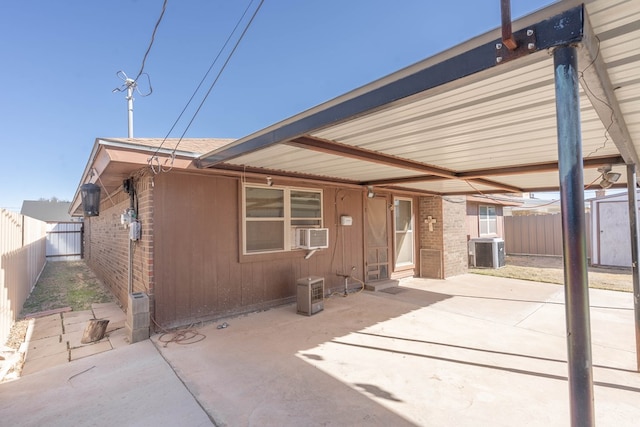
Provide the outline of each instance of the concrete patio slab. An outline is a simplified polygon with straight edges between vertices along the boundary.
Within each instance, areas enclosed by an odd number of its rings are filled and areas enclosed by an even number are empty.
[[[62,341],[67,342],[70,349],[79,348],[95,344],[95,342],[87,343],[82,343],[81,340],[84,334],[84,328],[80,331],[74,332],[67,334],[62,334]],[[97,342],[108,341],[108,336],[105,335],[103,339]]]
[[[70,349],[70,359],[71,361],[79,359],[97,354],[113,349],[109,340],[106,338],[98,342],[80,346],[80,347]]]
[[[67,312],[34,319],[33,329],[26,347],[25,361],[22,372],[23,376],[74,360],[124,346],[129,344],[123,328],[125,315],[116,303],[107,303],[103,304],[94,304],[102,318],[109,318],[109,326],[104,339],[97,343],[82,344],[81,340],[89,320],[94,318],[95,314],[92,310],[86,310],[75,312]],[[112,319],[116,324],[112,326]],[[46,337],[39,339],[33,339],[38,337]]]
[[[109,323],[107,327],[107,333],[125,327],[126,316],[124,312],[117,304],[113,303],[103,303],[97,304],[92,304],[92,310],[96,319],[109,319]]]
[[[161,356],[150,341],[146,341],[56,366],[27,376],[15,381],[0,384],[0,419],[3,425],[32,427],[41,426],[75,426],[88,425],[111,426],[116,425],[139,426],[212,426],[210,419]]]
[[[43,338],[47,338],[57,336],[59,337],[63,332],[62,328],[62,324],[59,317],[58,320],[54,322],[47,322],[42,324],[38,324],[37,328],[34,327],[33,333],[31,337],[32,340],[38,340]]]
[[[63,324],[66,326],[79,323],[85,323],[90,320],[94,318],[93,312],[90,310],[79,311],[75,312],[73,311],[62,314]]]
[[[325,310],[312,316],[297,316],[295,304],[227,320],[228,327],[219,329],[215,323],[198,329],[207,339],[191,345],[161,344],[157,335],[153,339],[162,353],[218,425],[268,425],[277,426],[316,425],[354,425],[561,426],[569,425],[569,390],[567,382],[566,339],[562,286],[468,274],[445,280],[403,279],[399,291],[354,294],[325,300]],[[636,371],[634,326],[628,310],[633,307],[632,295],[608,291],[592,292],[592,318],[596,424],[602,426],[635,426],[640,418],[640,375]]]
[[[53,314],[41,317],[38,317],[34,318],[34,325],[37,325],[41,327],[46,327],[47,324],[56,324],[60,322],[62,317],[60,313],[56,313],[58,314]]]
[[[88,324],[88,320],[84,322],[73,323],[65,325],[64,326],[64,333],[66,334],[70,334],[76,332],[83,332]]]
[[[21,373],[22,377],[25,377],[41,371],[47,370],[59,365],[69,363],[69,351],[62,351],[56,354],[48,355],[47,357],[33,358],[29,359],[29,364],[25,363]]]
[[[199,342],[183,346],[171,341],[172,335],[156,335],[150,340],[127,346],[123,328],[110,332],[108,341],[78,348],[77,360],[51,367],[44,364],[48,357],[37,358],[25,365],[28,375],[16,381],[0,385],[0,401],[11,403],[0,407],[2,423],[26,425],[212,425],[246,426],[353,425],[380,426],[450,425],[463,426],[563,426],[570,425],[563,290],[562,286],[473,275],[469,274],[445,280],[404,279],[394,292],[365,292],[326,299],[323,311],[312,316],[297,315],[295,304],[207,324],[197,331],[206,337]],[[596,425],[621,427],[635,426],[640,418],[640,375],[636,370],[632,294],[599,290],[590,292],[593,345],[593,365]],[[82,354],[109,344],[116,349],[93,355]],[[217,329],[224,321],[228,327]]]
[[[60,336],[51,337],[35,340],[31,340],[28,345],[28,354],[30,359],[35,359],[48,356],[67,351],[67,342],[61,342]]]
[[[121,328],[113,331],[108,332],[108,338],[111,345],[114,349],[129,345],[130,343],[127,335],[124,328]]]

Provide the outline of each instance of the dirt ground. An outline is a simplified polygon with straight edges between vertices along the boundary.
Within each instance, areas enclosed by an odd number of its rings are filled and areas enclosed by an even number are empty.
[[[33,314],[49,310],[69,307],[74,311],[80,311],[90,309],[92,303],[102,303],[115,301],[115,297],[103,285],[89,268],[84,261],[72,261],[62,262],[47,262],[31,294],[28,298],[23,307],[20,318],[13,327],[5,345],[17,350],[24,340],[29,319]]]
[[[551,256],[507,256],[505,262],[506,266],[499,269],[484,269],[470,268],[469,272],[500,277],[504,277],[551,283],[564,284],[563,258]],[[595,267],[589,266],[588,272],[589,287],[594,288],[629,292],[633,290],[631,268]]]

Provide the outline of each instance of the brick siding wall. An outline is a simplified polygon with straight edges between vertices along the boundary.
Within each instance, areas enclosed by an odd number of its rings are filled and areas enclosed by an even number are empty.
[[[423,259],[427,264],[421,265],[425,271],[436,271],[440,274],[439,279],[466,273],[468,268],[467,242],[466,205],[464,198],[453,198],[449,199],[436,196],[431,197],[421,197],[419,203],[419,216],[420,248],[441,251],[440,260],[433,256]],[[432,224],[434,231],[430,231],[427,221],[429,215],[437,221]],[[440,262],[444,268],[434,264]]]
[[[121,215],[130,205],[130,196],[121,188],[104,198],[101,204],[99,216],[85,219],[85,260],[94,273],[111,291],[123,307],[127,307],[128,302],[129,270],[129,229],[121,224]],[[142,239],[131,244],[132,262],[133,292],[144,292],[150,295],[150,304],[152,299],[153,287],[153,263],[152,254],[153,243],[152,224],[152,195],[151,177],[143,176],[135,179],[134,184],[137,194],[138,217],[142,227]]]
[[[443,249],[444,257],[444,276],[448,277],[463,274],[468,271],[467,225],[466,220],[466,203],[464,197],[454,197],[450,198],[442,199],[443,215],[444,220],[443,225],[444,245]]]

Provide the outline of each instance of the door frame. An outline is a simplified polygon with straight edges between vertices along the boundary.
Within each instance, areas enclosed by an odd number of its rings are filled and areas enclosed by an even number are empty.
[[[374,197],[368,197],[365,193],[363,202],[364,214],[363,228],[364,258],[364,275],[365,283],[368,283],[392,279],[391,278],[394,266],[393,231],[393,220],[392,216],[393,210],[389,208],[392,207],[392,195],[389,193],[375,193]],[[368,211],[371,199],[376,200],[382,200],[385,202],[386,242],[386,255],[387,277],[370,278],[369,269],[369,251],[370,247],[369,236],[369,220]],[[383,263],[377,263],[379,266]]]

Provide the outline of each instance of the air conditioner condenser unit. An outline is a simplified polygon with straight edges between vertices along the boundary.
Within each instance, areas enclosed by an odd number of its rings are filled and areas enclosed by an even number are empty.
[[[469,261],[471,266],[475,267],[492,268],[496,269],[505,266],[505,253],[504,240],[497,238],[474,238],[469,241]]]

